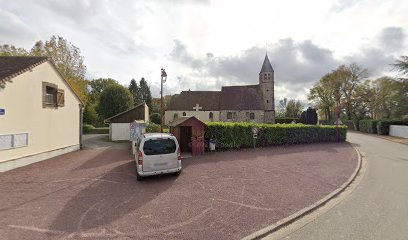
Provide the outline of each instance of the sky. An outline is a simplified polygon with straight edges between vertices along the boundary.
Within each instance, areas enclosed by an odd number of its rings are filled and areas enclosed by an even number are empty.
[[[62,36],[81,50],[87,69],[87,78],[112,78],[127,86],[132,78],[139,80],[143,77],[147,80],[155,97],[160,95],[160,68],[165,68],[168,75],[163,94],[174,94],[186,90],[220,90],[222,86],[256,84],[266,51],[275,71],[275,99],[288,98],[306,102],[309,89],[325,74],[344,64],[356,63],[369,70],[370,80],[385,75],[395,75],[390,65],[401,55],[408,55],[408,0],[288,0],[284,1],[262,0],[130,0],[0,0],[0,44],[10,44],[29,49],[39,40],[48,40],[53,35]]]

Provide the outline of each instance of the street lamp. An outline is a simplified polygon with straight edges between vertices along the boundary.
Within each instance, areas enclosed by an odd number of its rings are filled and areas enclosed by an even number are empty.
[[[166,73],[164,68],[161,68],[161,92],[160,90],[161,96],[161,106],[160,110],[161,118],[161,125],[160,130],[162,134],[163,132],[163,83],[165,83],[167,78],[167,73]]]

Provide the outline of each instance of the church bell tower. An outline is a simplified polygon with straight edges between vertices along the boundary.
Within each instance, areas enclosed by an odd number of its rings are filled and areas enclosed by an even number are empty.
[[[266,53],[265,57],[261,70],[259,74],[259,83],[262,94],[263,103],[264,109],[264,122],[267,123],[275,123],[275,114],[274,91],[274,70],[270,62],[267,54]]]

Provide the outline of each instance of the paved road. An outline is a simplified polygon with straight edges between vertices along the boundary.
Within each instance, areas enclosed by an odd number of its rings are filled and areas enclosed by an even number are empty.
[[[368,239],[408,239],[408,146],[372,136],[355,133],[348,133],[348,140],[356,145],[366,156],[366,166],[364,176],[359,184],[355,189],[347,198],[331,209],[304,226],[291,233],[279,233],[281,239]]]
[[[75,239],[113,239],[117,240],[144,239],[239,239],[294,213],[324,197],[345,182],[354,170],[357,162],[356,153],[349,143],[329,143],[275,147],[211,153],[183,160],[183,173],[179,176],[156,176],[137,183],[134,175],[135,169],[134,159],[126,148],[130,144],[115,144],[115,148],[110,148],[105,136],[87,136],[86,150],[65,154],[52,159],[0,174],[0,239],[14,240]]]

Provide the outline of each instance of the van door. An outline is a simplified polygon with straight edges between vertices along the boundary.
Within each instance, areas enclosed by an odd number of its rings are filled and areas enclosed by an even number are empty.
[[[172,169],[178,167],[177,152],[177,144],[175,140],[171,138],[154,138],[148,139],[143,143],[143,171],[146,172],[158,171]]]

